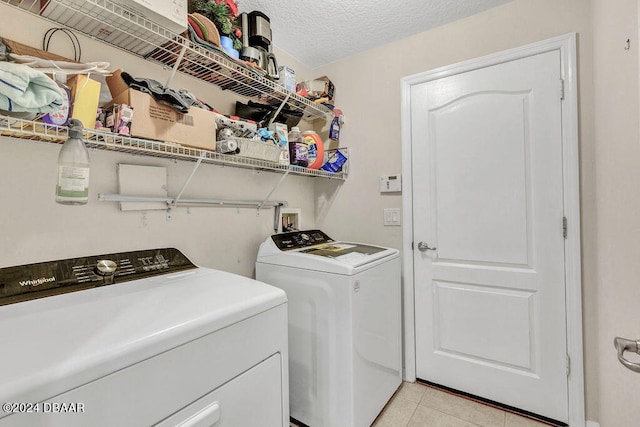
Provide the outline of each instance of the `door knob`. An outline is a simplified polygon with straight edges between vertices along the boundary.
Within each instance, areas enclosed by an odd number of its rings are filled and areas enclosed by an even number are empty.
[[[622,338],[616,337],[614,341],[614,344],[618,352],[618,358],[621,363],[626,367],[631,370],[635,372],[640,372],[640,363],[635,363],[630,361],[623,357],[624,352],[628,351],[640,354],[640,340],[635,341]]]
[[[429,247],[429,245],[427,243],[423,242],[419,242],[417,247],[418,247],[419,250],[424,252],[429,250],[431,251],[435,251],[436,249],[436,247]]]

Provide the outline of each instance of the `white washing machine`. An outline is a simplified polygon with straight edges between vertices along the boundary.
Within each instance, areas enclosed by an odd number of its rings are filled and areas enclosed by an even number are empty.
[[[0,426],[171,426],[284,427],[289,425],[288,396],[287,323],[286,295],[282,290],[238,275],[195,266],[176,249],[149,250],[69,259],[0,269],[0,341],[2,345],[0,369]]]
[[[290,413],[294,420],[312,427],[361,427],[370,426],[401,383],[402,373],[401,350],[401,268],[398,250],[369,245],[335,241],[320,230],[283,233],[271,236],[260,246],[256,266],[256,279],[283,289],[287,293],[289,316],[289,345]]]

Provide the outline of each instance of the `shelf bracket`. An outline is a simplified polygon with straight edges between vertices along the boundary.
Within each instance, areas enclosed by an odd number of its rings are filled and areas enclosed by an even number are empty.
[[[166,88],[169,88],[176,73],[183,59],[186,52],[187,46],[186,44],[183,44],[182,48],[169,76],[165,85]]]
[[[276,205],[274,209],[274,233],[277,233],[280,220],[281,209],[283,205],[283,204],[279,203],[281,204]]]
[[[284,106],[286,104],[290,97],[290,93],[289,95],[288,93],[282,102],[269,121],[269,124],[273,123],[281,111]]]
[[[167,208],[166,217],[167,221],[171,221],[171,211],[173,207],[177,206],[185,190],[191,181],[197,170],[201,164],[206,155],[205,152],[202,152],[196,163],[193,168],[190,174],[184,183],[182,187],[177,196],[173,199],[167,201]]]
[[[288,175],[291,169],[288,169],[268,194],[262,202],[258,204],[257,211],[257,216],[261,215],[260,214],[260,211],[262,208],[267,202],[271,196],[274,192],[280,185]]]

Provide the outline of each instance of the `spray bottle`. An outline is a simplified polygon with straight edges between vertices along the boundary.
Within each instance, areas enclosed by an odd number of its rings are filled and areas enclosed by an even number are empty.
[[[85,205],[88,201],[89,175],[90,171],[89,166],[89,156],[88,151],[82,139],[83,129],[82,121],[75,119],[70,119],[68,129],[68,138],[61,148],[58,159],[58,179],[56,189],[56,202],[61,204],[72,205]]]

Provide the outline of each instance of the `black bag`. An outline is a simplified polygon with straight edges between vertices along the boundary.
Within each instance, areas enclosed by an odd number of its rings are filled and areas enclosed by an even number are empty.
[[[236,111],[235,115],[242,118],[255,121],[261,126],[266,126],[273,116],[278,108],[279,105],[262,104],[250,101],[246,105],[236,100]],[[289,129],[298,125],[303,116],[302,112],[292,110],[286,105],[284,105],[274,122],[285,123]]]

